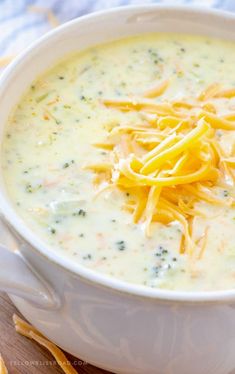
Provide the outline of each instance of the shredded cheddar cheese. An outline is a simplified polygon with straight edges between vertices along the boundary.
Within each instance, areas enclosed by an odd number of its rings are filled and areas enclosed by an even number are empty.
[[[234,205],[234,200],[230,197],[225,202],[214,193],[211,188],[227,184],[234,185],[234,174],[235,158],[233,154],[225,155],[218,144],[217,131],[229,131],[235,129],[235,118],[234,113],[226,116],[219,116],[216,101],[222,98],[228,100],[234,96],[234,89],[222,90],[220,84],[212,84],[190,103],[183,101],[169,101],[157,102],[150,99],[162,95],[168,87],[169,81],[164,81],[157,86],[144,93],[143,97],[133,98],[125,98],[117,100],[108,99],[103,101],[104,105],[111,110],[132,111],[137,111],[144,114],[144,124],[128,125],[117,124],[107,131],[107,137],[104,142],[96,145],[104,148],[109,154],[109,161],[101,164],[86,165],[86,167],[98,175],[105,172],[105,184],[131,193],[132,197],[124,205],[124,209],[132,213],[134,222],[144,224],[146,235],[151,236],[151,222],[159,222],[165,225],[177,220],[181,225],[183,232],[180,248],[180,252],[192,255],[197,245],[198,259],[201,258],[205,250],[207,238],[207,231],[200,243],[200,247],[193,241],[190,224],[195,216],[204,214],[197,209],[196,204],[201,201],[212,204]],[[149,120],[147,115],[155,116]],[[213,103],[209,101],[213,99]]]
[[[8,374],[8,371],[3,359],[1,355],[0,356],[0,374]]]
[[[201,101],[205,101],[213,97],[219,92],[221,87],[220,84],[216,83],[211,84],[211,85],[201,92],[198,98]]]
[[[169,82],[170,81],[166,80],[162,82],[161,83],[145,92],[144,95],[147,98],[153,98],[162,95],[166,90],[169,84]]]
[[[204,234],[203,235],[200,239],[199,241],[200,243],[200,250],[198,256],[199,259],[201,259],[206,248],[207,241],[208,239],[208,234],[209,228],[208,226],[205,230]]]
[[[77,372],[73,367],[64,354],[55,344],[51,342],[47,339],[35,328],[26,322],[21,319],[21,318],[14,314],[13,317],[13,323],[14,321],[16,331],[22,335],[31,339],[35,341],[46,348],[53,356],[65,374],[77,374]],[[8,372],[0,372],[4,374]]]

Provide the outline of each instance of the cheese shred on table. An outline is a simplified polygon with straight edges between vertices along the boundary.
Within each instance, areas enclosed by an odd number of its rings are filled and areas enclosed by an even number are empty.
[[[64,354],[55,344],[51,342],[47,339],[35,328],[31,325],[26,322],[16,315],[14,313],[13,318],[13,323],[14,321],[16,331],[22,335],[31,339],[35,341],[46,348],[53,356],[65,374],[76,374],[78,373],[73,367]],[[0,374],[4,374],[6,372],[0,372]]]
[[[0,374],[8,374],[8,371],[6,367],[3,359],[1,355],[0,356]]]

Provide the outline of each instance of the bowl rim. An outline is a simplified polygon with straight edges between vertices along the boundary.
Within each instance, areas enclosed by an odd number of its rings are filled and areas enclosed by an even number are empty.
[[[17,213],[5,196],[4,192],[0,188],[0,210],[2,218],[12,229],[19,236],[25,241],[30,244],[30,252],[32,250],[49,261],[71,273],[76,275],[96,286],[101,286],[107,288],[111,291],[116,291],[126,294],[159,301],[159,300],[166,301],[190,303],[221,303],[235,300],[235,289],[222,290],[216,291],[177,291],[158,289],[154,289],[149,287],[136,284],[128,283],[93,270],[74,262],[70,258],[56,253],[28,227]],[[235,21],[235,14],[224,10],[204,8],[198,6],[176,5],[149,4],[147,5],[134,5],[118,7],[89,14],[72,20],[63,24],[55,29],[48,32],[35,41],[15,58],[4,71],[1,75],[0,80],[0,97],[4,93],[5,87],[11,80],[11,76],[17,65],[24,64],[25,58],[39,46],[64,30],[88,20],[110,15],[115,13],[122,14],[133,10],[137,10],[142,12],[151,10],[161,10],[183,12],[188,12],[192,14],[213,15],[225,20],[231,20]]]

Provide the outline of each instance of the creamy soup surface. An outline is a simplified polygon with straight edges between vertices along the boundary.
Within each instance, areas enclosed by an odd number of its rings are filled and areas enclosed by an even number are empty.
[[[146,121],[142,111],[122,111],[105,106],[101,100],[109,98],[133,97],[150,88],[156,82],[170,78],[170,85],[161,96],[151,99],[160,102],[198,96],[200,92],[214,82],[219,82],[224,87],[235,87],[235,45],[231,42],[203,37],[169,34],[150,34],[126,39],[95,47],[72,56],[61,62],[34,82],[22,98],[10,117],[6,128],[2,150],[3,170],[8,193],[17,211],[31,229],[56,252],[98,272],[129,282],[156,288],[175,290],[214,290],[234,288],[235,280],[235,209],[231,206],[216,205],[202,201],[199,205],[200,210],[206,214],[194,218],[194,237],[199,240],[207,228],[206,248],[201,258],[194,258],[190,255],[179,251],[183,226],[176,220],[168,224],[151,223],[151,235],[147,236],[141,222],[134,224],[132,214],[123,208],[127,192],[116,188],[97,193],[97,188],[94,184],[94,172],[83,168],[87,163],[106,162],[109,151],[92,145],[103,141],[109,124],[140,124]],[[225,152],[232,149],[235,143],[235,131],[217,130],[218,143]],[[221,115],[235,111],[235,98],[216,99]],[[223,200],[234,194],[233,184],[229,180],[227,184],[217,189],[216,194]]]

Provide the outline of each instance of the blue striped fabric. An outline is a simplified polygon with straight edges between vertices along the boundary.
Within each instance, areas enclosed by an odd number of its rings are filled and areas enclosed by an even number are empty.
[[[13,55],[22,49],[38,37],[50,29],[50,25],[45,14],[39,13],[33,13],[28,10],[29,6],[48,7],[55,13],[61,23],[82,15],[102,9],[106,9],[111,7],[132,4],[146,4],[151,3],[174,4],[187,4],[198,5],[204,7],[213,7],[222,8],[228,10],[235,11],[235,0],[144,0],[78,0],[65,0],[67,1],[58,0],[0,0],[0,56]]]

